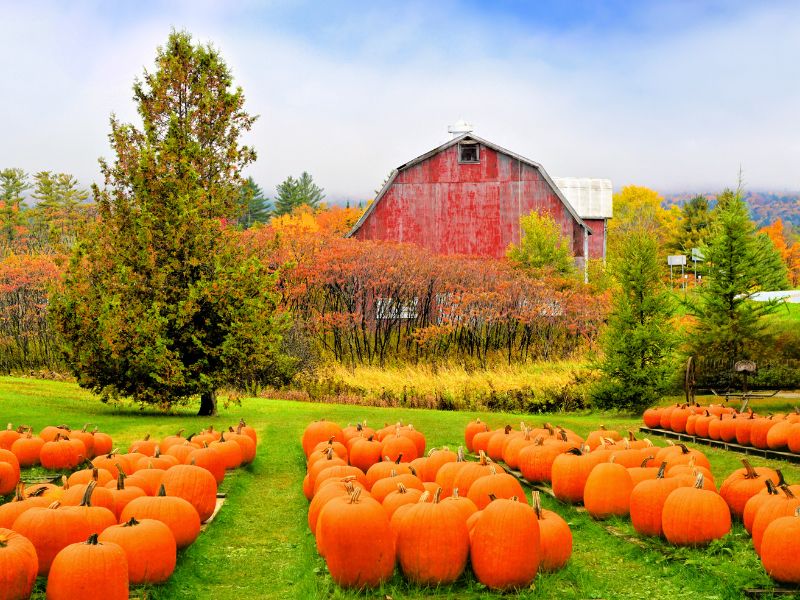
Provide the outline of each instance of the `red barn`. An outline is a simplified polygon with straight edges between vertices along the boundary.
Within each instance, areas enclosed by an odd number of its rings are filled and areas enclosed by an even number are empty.
[[[605,257],[605,222],[610,216],[610,183],[606,180],[589,180],[565,179],[568,184],[563,191],[539,164],[467,132],[395,169],[375,199],[348,235],[358,239],[385,240],[417,244],[437,253],[503,257],[510,243],[518,243],[520,238],[519,218],[534,211],[550,214],[560,226],[579,265],[585,265],[585,257]],[[590,205],[593,212],[591,224],[576,211],[575,201]]]

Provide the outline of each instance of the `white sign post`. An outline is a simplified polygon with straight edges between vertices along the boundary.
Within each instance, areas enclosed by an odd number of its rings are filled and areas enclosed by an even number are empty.
[[[668,255],[667,260],[668,264],[670,267],[670,279],[672,285],[673,279],[673,266],[681,266],[681,274],[683,282],[682,285],[685,290],[685,281],[684,268],[687,263],[686,256],[684,255]]]

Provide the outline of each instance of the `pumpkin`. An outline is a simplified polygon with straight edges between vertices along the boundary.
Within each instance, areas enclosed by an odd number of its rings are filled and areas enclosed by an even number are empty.
[[[554,572],[564,567],[571,556],[573,539],[569,525],[558,513],[542,508],[539,491],[532,491],[532,497],[534,510],[539,523],[540,545],[540,562],[539,569],[546,572]]]
[[[776,423],[768,430],[766,440],[768,448],[772,450],[782,450],[786,448],[788,444],[788,438],[794,423],[793,421],[785,420],[781,420]]]
[[[125,475],[129,475],[133,473],[133,469],[128,459],[123,455],[114,452],[110,452],[104,455],[97,456],[91,461],[94,467],[106,469],[111,474],[113,479],[116,479],[121,470]]]
[[[404,457],[406,462],[410,462],[420,456],[417,445],[410,437],[403,435],[399,425],[395,433],[387,436],[382,440],[382,445],[381,452],[382,456],[387,457],[391,460],[397,460],[400,456]]]
[[[95,456],[107,454],[111,452],[113,447],[113,441],[111,436],[105,433],[98,431],[96,427],[92,432],[93,438],[93,448]]]
[[[660,427],[660,417],[662,409],[658,408],[649,408],[644,411],[643,416],[643,420],[646,427],[651,429]]]
[[[234,441],[226,439],[225,434],[221,434],[219,440],[209,444],[210,447],[219,452],[222,457],[226,469],[235,469],[242,465],[243,459],[243,454],[241,446]]]
[[[358,481],[351,477],[346,477],[338,480],[329,480],[327,485],[323,485],[319,492],[314,497],[309,505],[308,513],[307,517],[310,531],[316,535],[316,526],[319,515],[322,509],[328,501],[335,497],[344,497],[349,498],[356,487],[362,487],[362,497],[369,497],[370,494]]]
[[[552,463],[558,455],[568,450],[572,447],[569,443],[562,441],[546,441],[542,436],[538,436],[531,445],[520,450],[518,457],[519,470],[525,479],[530,482],[550,482],[552,478]]]
[[[682,433],[686,432],[686,427],[689,416],[693,414],[693,410],[686,404],[673,408],[670,414],[669,429],[675,432]]]
[[[38,561],[35,547],[29,540],[19,533],[6,528],[0,528],[0,600],[24,600],[30,597],[36,579],[38,568]]]
[[[91,505],[96,506],[103,507],[113,512],[114,506],[114,497],[110,490],[104,486],[102,487],[97,486],[97,480],[90,480],[89,484],[83,484],[69,485],[60,500],[62,506],[81,506],[86,500],[88,491]],[[89,492],[90,483],[92,488]]]
[[[768,439],[769,431],[780,421],[771,416],[764,418],[756,418],[753,423],[750,430],[750,443],[753,447],[761,449],[768,449]]]
[[[80,455],[78,448],[67,439],[62,439],[61,433],[57,433],[54,439],[43,444],[40,453],[40,462],[43,467],[50,470],[65,470],[75,468],[85,457]]]
[[[349,459],[350,465],[357,467],[366,473],[371,466],[381,461],[382,457],[381,451],[382,449],[382,442],[376,441],[372,435],[364,438],[358,438],[350,444]]]
[[[150,434],[148,433],[140,440],[134,441],[129,448],[129,453],[139,453],[149,457],[154,456],[156,448],[158,448],[158,443],[154,440],[150,439]]]
[[[15,495],[11,502],[0,505],[0,528],[9,529],[12,527],[17,517],[27,510],[34,507],[43,507],[47,506],[52,502],[48,499],[39,497],[35,497],[26,498],[25,493],[24,484],[20,482],[17,486]]]
[[[752,534],[752,525],[759,508],[771,496],[778,495],[780,492],[770,479],[765,479],[765,488],[750,498],[745,505],[742,517],[742,521],[747,533]]]
[[[94,467],[93,468],[83,469],[72,473],[68,478],[68,484],[70,487],[81,484],[88,484],[88,482],[92,480],[96,481],[99,486],[104,486],[111,481],[115,481],[113,475],[107,469]]]
[[[127,560],[129,584],[157,584],[165,582],[173,573],[176,563],[176,544],[174,536],[168,526],[160,521],[152,519],[144,519],[140,521],[133,518],[124,523],[110,527],[97,536],[99,543],[115,543],[124,551]]]
[[[593,450],[602,444],[603,440],[607,439],[613,441],[611,442],[621,441],[622,439],[621,435],[616,431],[606,429],[605,425],[600,425],[598,430],[590,432],[585,441],[585,445],[589,446],[590,449]]]
[[[195,450],[200,448],[201,446],[187,440],[186,439],[183,443],[170,446],[164,454],[168,456],[173,456],[177,459],[179,464],[188,464],[187,460],[190,454]],[[224,472],[224,466],[223,468],[223,474]]]
[[[64,548],[54,559],[47,581],[47,600],[73,600],[84,597],[89,593],[105,600],[128,600],[128,565],[126,555],[122,548],[114,543],[99,543],[97,534],[93,534],[84,542],[72,544]]]
[[[393,514],[402,506],[418,502],[425,491],[415,488],[408,488],[402,483],[397,483],[397,490],[390,492],[383,500],[382,505],[385,509],[391,521]],[[437,488],[440,490],[443,488]]]
[[[508,424],[502,429],[495,431],[488,441],[486,449],[486,453],[489,458],[494,461],[498,461],[502,460],[505,448],[510,441],[521,432],[514,432],[512,427]]]
[[[555,497],[564,502],[573,503],[581,502],[586,481],[592,469],[605,459],[595,451],[584,455],[578,448],[573,448],[568,451],[560,454],[552,462],[552,487]]]
[[[746,504],[749,498],[763,490],[765,477],[770,479],[777,484],[779,479],[777,472],[772,469],[764,467],[753,467],[747,459],[741,459],[744,467],[733,472],[725,479],[720,487],[719,493],[729,506],[734,517],[741,518]]]
[[[634,486],[630,494],[629,511],[631,522],[634,528],[640,535],[657,537],[662,535],[662,516],[664,503],[671,492],[680,487],[690,485],[684,477],[665,478],[666,463],[662,463],[655,479],[643,481]]]
[[[247,425],[244,420],[245,419],[240,419],[236,429],[237,434],[241,434],[246,435],[251,438],[251,439],[256,447],[258,443],[258,438],[256,430],[252,427]]]
[[[328,569],[334,582],[340,586],[348,588],[376,587],[392,576],[395,564],[395,547],[388,516],[384,508],[373,498],[360,498],[362,488],[356,488],[348,498],[333,498],[322,509],[317,520],[316,533],[318,545],[325,558]]]
[[[184,429],[180,429],[173,435],[168,436],[164,437],[158,445],[159,450],[163,454],[167,452],[169,448],[175,445],[181,445],[187,440],[182,436]]]
[[[162,455],[159,448],[156,447],[154,457],[142,457],[135,462],[134,469],[134,474],[140,470],[150,468],[165,470],[178,464],[178,460],[175,456],[169,455]]]
[[[456,455],[458,459],[454,462],[449,462],[442,465],[437,472],[435,481],[442,489],[441,495],[444,499],[452,494],[455,480],[462,467],[466,466],[463,447],[459,447]]]
[[[473,570],[478,580],[488,587],[497,590],[510,590],[529,586],[536,576],[540,561],[540,536],[539,523],[533,508],[514,499],[499,499],[492,502],[481,511],[477,512],[471,535],[471,561]]]
[[[478,433],[490,431],[487,425],[479,419],[476,419],[475,421],[468,423],[465,429],[465,445],[468,451],[473,451],[473,438]]]
[[[335,455],[343,460],[347,461],[348,457],[348,451],[347,447],[332,438],[326,442],[321,442],[314,447],[307,460],[307,469],[315,462],[327,456],[329,448]]]
[[[200,533],[200,518],[195,508],[186,500],[179,497],[167,496],[164,486],[160,485],[158,495],[152,497],[148,496],[133,499],[125,507],[120,516],[120,522],[128,522],[132,517],[140,521],[144,519],[154,519],[164,522],[173,533],[178,549],[184,548],[193,543]]]
[[[360,469],[355,467],[346,465],[334,465],[321,470],[317,475],[315,479],[311,495],[315,495],[322,485],[329,479],[339,479],[350,476],[355,477],[358,482],[365,488],[368,484],[366,476]]]
[[[67,437],[71,429],[66,425],[60,425],[58,426],[46,426],[40,431],[39,436],[46,442],[50,441],[54,441],[58,437]]]
[[[163,469],[149,468],[145,468],[137,471],[126,479],[129,485],[141,488],[149,496],[153,496],[157,494],[165,473]]]
[[[109,488],[111,492],[113,500],[113,511],[118,521],[124,508],[129,502],[136,498],[146,496],[145,491],[136,486],[127,486],[125,483],[125,477],[124,473],[119,473],[117,480],[113,488]]]
[[[583,496],[584,505],[588,513],[595,519],[603,519],[613,516],[625,516],[629,514],[630,506],[630,497],[633,487],[632,479],[625,466],[613,462],[597,464],[590,473],[586,481]]]
[[[45,442],[44,440],[28,431],[12,443],[10,450],[16,457],[19,463],[20,467],[28,468],[39,464],[40,460],[40,455],[41,449]]]
[[[87,424],[80,430],[74,430],[68,435],[72,439],[76,439],[82,442],[85,449],[85,458],[90,459],[95,456],[94,445],[94,437],[92,433],[86,431],[88,424]]]
[[[438,473],[442,466],[448,463],[454,463],[458,461],[458,457],[457,453],[452,451],[446,447],[439,450],[435,448],[429,452],[421,473],[421,478],[423,482],[435,482]]]
[[[438,492],[431,502],[419,502],[405,506],[402,510],[395,512],[391,521],[391,527],[395,534],[397,559],[405,576],[412,582],[422,585],[435,585],[451,583],[460,577],[465,568],[470,546],[466,520],[460,510],[453,503],[441,502]]]
[[[246,465],[252,463],[256,455],[256,444],[249,436],[237,433],[231,427],[229,432],[225,433],[225,439],[237,443],[240,448],[242,456],[241,465]]]
[[[219,486],[224,480],[226,469],[225,462],[221,454],[216,449],[209,447],[204,447],[196,449],[189,453],[184,462],[186,464],[192,464],[207,469],[214,477]]]
[[[465,522],[474,514],[479,511],[477,507],[469,498],[460,495],[458,489],[454,488],[450,496],[443,498],[442,502],[451,503],[461,512]],[[443,489],[440,493],[440,497],[443,497]]]
[[[0,495],[5,495],[11,493],[16,487],[19,482],[19,474],[14,469],[12,465],[4,462],[0,462]]]
[[[27,510],[17,517],[13,525],[12,529],[27,538],[35,547],[38,560],[38,575],[46,576],[54,559],[59,552],[68,545],[86,538],[87,534],[87,523],[81,515],[75,512],[59,508],[59,503],[55,502],[47,507],[35,507]]]
[[[487,506],[495,498],[502,498],[507,499],[513,497],[522,498],[527,504],[527,500],[524,490],[516,477],[506,473],[498,472],[494,465],[490,465],[488,473],[476,479],[469,487],[467,497],[481,510]]]
[[[503,471],[502,467],[490,462],[485,453],[481,450],[479,455],[480,457],[478,462],[467,462],[460,468],[453,482],[453,487],[459,489],[463,495],[469,496],[469,491],[472,484],[480,478],[491,473],[492,467],[497,471]]]
[[[402,462],[402,455],[393,461],[386,456],[383,461],[376,463],[370,467],[366,473],[367,483],[367,488],[370,489],[379,480],[391,476],[394,471],[397,475],[408,473],[413,474],[409,464]]]
[[[21,437],[24,428],[21,427],[19,430],[14,429],[12,423],[8,423],[6,430],[0,430],[0,449],[10,450],[14,442]]]
[[[381,504],[388,495],[396,490],[398,485],[401,484],[408,488],[418,489],[421,492],[426,491],[423,483],[418,477],[409,473],[401,474],[396,473],[384,478],[378,480],[370,489],[371,496]]]
[[[775,519],[767,526],[763,534],[761,549],[761,560],[764,568],[771,578],[783,583],[800,584],[800,563],[796,559],[800,554],[800,509],[796,509],[793,516],[786,516]]]
[[[488,444],[491,438],[496,431],[490,430],[485,430],[487,431],[477,433],[473,436],[472,441],[472,450],[475,454],[479,454],[481,451],[486,452],[488,448]]]
[[[736,443],[743,445],[750,445],[750,440],[752,427],[755,422],[756,416],[751,408],[747,417],[743,416],[736,420],[735,435]]]
[[[342,429],[336,424],[328,421],[322,420],[310,423],[305,429],[301,441],[304,452],[307,458],[311,451],[319,442],[328,440],[332,437],[338,440],[344,440]]]
[[[113,511],[113,499],[111,497],[110,491],[105,488],[96,488],[96,482],[92,481],[85,486],[75,486],[82,491],[82,498],[79,505],[73,505],[69,506],[65,505],[61,508],[62,513],[73,513],[78,514],[86,525],[85,535],[99,533],[108,527],[114,525],[117,521]],[[108,498],[103,502],[109,502],[111,506],[96,506],[92,504],[95,491],[100,497],[100,492],[108,493]]]
[[[205,522],[213,513],[216,507],[217,487],[214,477],[206,470],[194,465],[176,465],[165,472],[161,481],[166,491],[167,495],[180,497],[188,501],[197,511],[201,522]]]
[[[769,524],[773,521],[781,517],[794,515],[796,509],[800,507],[800,498],[796,497],[792,490],[788,486],[784,485],[780,487],[781,493],[770,496],[761,506],[757,512],[753,521],[752,530],[752,540],[754,548],[757,554],[761,555],[761,545],[764,532]]]
[[[698,474],[694,487],[680,487],[672,491],[664,502],[662,514],[662,529],[665,536],[670,543],[683,546],[700,546],[725,536],[731,529],[731,514],[725,501],[718,493],[703,489],[703,474]]]

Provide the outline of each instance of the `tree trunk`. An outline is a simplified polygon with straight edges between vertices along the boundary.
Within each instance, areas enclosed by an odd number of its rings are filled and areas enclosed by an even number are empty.
[[[200,408],[198,412],[198,416],[217,416],[217,400],[215,390],[209,391],[201,394],[201,401]]]

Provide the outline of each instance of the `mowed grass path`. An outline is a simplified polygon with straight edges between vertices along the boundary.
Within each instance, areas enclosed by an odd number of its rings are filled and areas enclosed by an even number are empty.
[[[380,590],[358,593],[340,590],[329,580],[323,560],[318,557],[306,522],[307,504],[300,488],[306,465],[298,440],[309,421],[324,418],[344,424],[364,419],[376,426],[400,420],[412,423],[426,435],[429,447],[446,445],[454,448],[463,442],[463,428],[476,414],[327,405],[245,398],[241,406],[220,407],[220,416],[213,419],[194,417],[195,406],[178,409],[174,415],[144,412],[131,405],[106,405],[74,385],[8,377],[0,379],[0,423],[29,424],[39,431],[44,425],[66,423],[75,428],[88,422],[111,434],[121,449],[147,433],[159,438],[183,428],[191,432],[212,424],[219,429],[244,418],[259,431],[258,459],[251,465],[228,476],[222,487],[229,497],[218,517],[191,547],[181,553],[175,574],[165,586],[138,590],[140,597],[157,599],[294,598],[502,598],[479,585],[468,571],[455,585],[437,589],[412,587],[398,574]],[[772,587],[740,524],[722,541],[702,550],[676,549],[661,541],[639,539],[626,519],[598,523],[580,511],[547,498],[546,507],[557,511],[569,521],[574,535],[574,554],[568,566],[557,574],[538,576],[532,588],[513,596],[524,598],[672,598],[682,595],[710,599],[741,598],[744,587]],[[483,413],[477,415],[494,427],[526,421],[534,425],[549,420],[584,434],[601,424],[622,431],[640,426],[639,419],[597,414],[539,416]],[[740,456],[702,447],[711,460],[717,482],[739,465]],[[779,463],[790,482],[800,481],[800,468]],[[763,460],[753,459],[755,465],[767,464]]]

